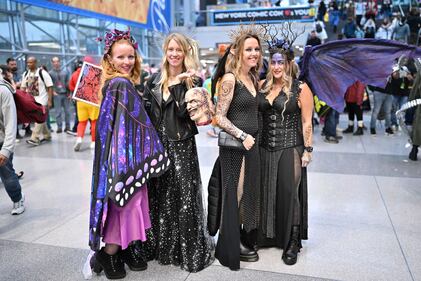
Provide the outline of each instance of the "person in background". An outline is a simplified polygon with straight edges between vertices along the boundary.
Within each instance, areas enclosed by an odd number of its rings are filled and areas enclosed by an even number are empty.
[[[28,69],[23,75],[21,86],[21,90],[25,91],[34,96],[35,100],[42,105],[47,109],[52,107],[53,89],[53,83],[51,78],[47,71],[37,67],[37,59],[31,56],[27,59],[27,63]],[[47,141],[51,141],[51,134],[47,126],[46,122],[42,123],[35,123],[34,129],[30,139],[26,141],[29,145],[37,146],[41,144],[41,142]],[[44,136],[41,140],[41,133]]]
[[[345,99],[348,112],[348,128],[343,131],[343,133],[353,133],[353,135],[363,135],[363,126],[364,128],[363,119],[363,115],[362,106],[364,95],[365,87],[366,86],[359,81],[357,81],[348,88],[345,94]],[[356,115],[357,121],[357,129],[354,133],[354,119]]]
[[[54,106],[56,117],[55,115],[57,126],[57,133],[63,133],[63,115],[64,115],[65,127],[64,132],[69,133],[71,132],[70,125],[71,120],[70,107],[70,98],[69,93],[68,86],[70,75],[66,68],[61,69],[61,62],[59,57],[53,57],[51,60],[53,67],[49,72],[52,79],[54,85],[53,87],[54,93],[53,91]]]
[[[16,105],[15,106],[13,95],[15,91],[11,84],[6,81],[5,77],[11,75],[12,73],[4,71],[8,67],[3,65],[0,69],[0,177],[5,189],[13,203],[13,207],[11,213],[13,215],[17,215],[22,214],[25,210],[24,203],[25,197],[13,166],[13,155],[15,146],[16,130],[17,126]]]
[[[74,151],[80,151],[85,133],[88,121],[89,119],[91,126],[90,124],[91,136],[91,141],[90,148],[93,149],[95,148],[96,124],[98,118],[99,112],[99,107],[80,101],[76,101],[76,113],[78,121],[77,132],[77,136],[76,141],[74,145]],[[71,76],[68,87],[71,92],[75,91],[77,81],[83,64],[82,62],[75,72]],[[92,57],[87,56],[83,59],[86,62],[94,64],[95,62]]]

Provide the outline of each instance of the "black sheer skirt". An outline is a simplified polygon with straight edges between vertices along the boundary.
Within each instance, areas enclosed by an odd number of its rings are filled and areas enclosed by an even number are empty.
[[[251,150],[247,151],[234,150],[221,147],[219,155],[221,164],[222,190],[222,205],[221,222],[215,256],[221,264],[228,267],[233,270],[238,270],[240,267],[240,225],[242,224],[244,228],[247,232],[257,229],[259,220],[259,183],[260,179],[259,150],[257,143]],[[242,165],[244,170],[243,180],[243,184],[239,187]]]
[[[300,225],[300,248],[301,246],[301,240],[306,240],[308,235],[308,209],[307,186],[307,175],[306,168],[301,168],[301,158],[303,151],[303,146],[274,151],[269,151],[264,148],[260,147],[261,169],[261,224],[259,228],[258,243],[259,247],[278,247],[282,249],[286,249],[289,243],[292,227],[294,225]]]

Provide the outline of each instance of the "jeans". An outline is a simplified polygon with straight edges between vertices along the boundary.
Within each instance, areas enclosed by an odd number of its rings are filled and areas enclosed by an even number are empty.
[[[331,136],[336,137],[336,129],[337,125],[339,122],[339,112],[338,112],[332,108],[331,109],[326,116],[325,121],[324,132],[326,136],[327,137]]]
[[[408,101],[408,96],[403,96],[393,95],[393,110],[391,118],[392,125],[393,125],[397,126],[398,124],[396,114],[395,114],[397,110],[399,110],[402,106],[402,105]]]
[[[370,128],[375,129],[376,127],[376,122],[380,111],[383,105],[383,108],[385,112],[385,124],[386,128],[390,128],[391,126],[391,118],[392,112],[391,114],[393,100],[393,96],[391,95],[376,91],[373,91],[374,101],[373,111],[372,112],[370,124]]]
[[[22,196],[21,191],[21,187],[17,176],[13,167],[13,154],[11,154],[8,160],[5,165],[0,167],[0,177],[9,196],[13,202],[18,202],[21,200]]]
[[[62,107],[64,111],[65,128],[70,130],[70,116],[71,118],[70,109],[70,101],[66,94],[59,94],[55,96],[54,97],[54,107],[56,114],[57,129],[58,128],[62,128],[63,122],[63,117]]]

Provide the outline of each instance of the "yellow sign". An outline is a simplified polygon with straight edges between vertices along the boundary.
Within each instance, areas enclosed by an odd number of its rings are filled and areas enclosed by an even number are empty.
[[[128,20],[145,24],[147,23],[147,19],[150,2],[150,0],[85,0],[50,0],[52,1],[61,4],[67,5],[72,7],[86,10],[107,15],[116,17]]]

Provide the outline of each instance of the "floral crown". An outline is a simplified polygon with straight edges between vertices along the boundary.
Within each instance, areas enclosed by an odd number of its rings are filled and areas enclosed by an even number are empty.
[[[128,41],[137,51],[138,47],[138,44],[135,39],[131,34],[129,29],[126,31],[122,31],[115,29],[106,32],[104,38],[100,37],[96,39],[101,42],[104,41],[105,44],[104,51],[105,54],[108,54],[111,49],[112,46],[115,42],[123,39]]]
[[[261,25],[265,32],[264,34],[266,43],[267,43],[270,56],[272,56],[276,53],[280,53],[286,56],[287,60],[294,60],[294,55],[293,44],[298,37],[305,32],[304,27],[300,32],[293,31],[291,22],[285,22],[281,23],[279,27],[272,25]]]

